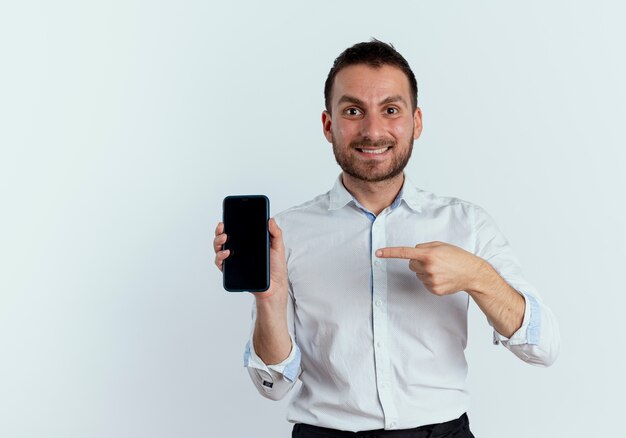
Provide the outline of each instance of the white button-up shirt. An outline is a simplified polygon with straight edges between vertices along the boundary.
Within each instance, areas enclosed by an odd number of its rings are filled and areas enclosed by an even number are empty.
[[[287,416],[289,421],[351,431],[409,428],[452,420],[468,410],[468,395],[465,385],[467,366],[465,358],[469,296],[464,292],[440,297],[430,293],[409,268],[407,259],[378,259],[374,252],[382,247],[409,246],[434,241],[447,242],[469,251],[490,263],[506,281],[524,297],[526,305],[522,327],[508,339],[494,331],[494,343],[501,343],[524,361],[539,365],[551,365],[558,353],[558,329],[551,311],[543,304],[534,288],[523,279],[521,269],[506,240],[483,209],[460,199],[439,197],[415,187],[407,177],[402,189],[393,204],[376,216],[359,204],[343,186],[340,175],[332,190],[308,202],[280,213],[275,218],[284,233],[290,289],[288,311],[292,348],[288,358],[280,364],[266,365],[257,355],[250,340],[245,348],[244,363],[260,393],[271,399],[281,399],[299,379],[302,385],[291,401]]]

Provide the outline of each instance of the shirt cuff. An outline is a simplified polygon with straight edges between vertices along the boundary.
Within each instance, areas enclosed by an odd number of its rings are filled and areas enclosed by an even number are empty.
[[[253,344],[250,339],[246,345],[244,353],[244,367],[249,367],[264,371],[271,375],[270,370],[281,374],[284,378],[290,382],[294,382],[298,376],[301,359],[300,349],[294,341],[293,337],[291,337],[292,348],[288,357],[278,364],[270,365],[266,365],[254,350]]]
[[[503,343],[510,346],[527,344],[532,345],[538,345],[540,340],[541,315],[539,303],[537,302],[536,298],[531,295],[525,294],[520,292],[525,301],[525,308],[522,326],[509,338],[506,337],[494,330],[494,344]]]

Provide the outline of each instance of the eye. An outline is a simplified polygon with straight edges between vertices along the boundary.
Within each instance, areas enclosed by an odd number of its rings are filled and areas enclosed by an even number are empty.
[[[398,108],[394,107],[388,107],[387,109],[386,107],[385,113],[389,115],[395,115],[399,113],[399,112]]]
[[[357,108],[353,107],[349,107],[344,110],[344,113],[349,116],[357,116],[362,115],[362,112]]]

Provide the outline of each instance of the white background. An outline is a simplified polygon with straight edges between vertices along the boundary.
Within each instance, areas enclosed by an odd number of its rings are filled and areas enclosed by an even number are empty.
[[[329,190],[340,171],[321,132],[323,82],[334,58],[346,47],[373,37],[392,43],[408,59],[417,76],[425,126],[407,170],[418,186],[441,195],[456,196],[480,204],[494,217],[524,265],[526,276],[540,291],[561,322],[562,353],[554,367],[543,369],[524,364],[503,348],[491,345],[491,332],[478,308],[470,307],[469,386],[473,396],[469,419],[478,438],[603,436],[623,427],[624,358],[624,188],[626,92],[625,7],[619,2],[506,2],[344,1],[340,2],[74,1],[4,1],[0,7],[0,437],[287,437],[292,427],[284,420],[287,401],[271,402],[256,393],[241,362],[249,330],[251,295],[226,293],[212,261],[212,233],[221,215],[221,200],[226,194],[267,193],[274,213]]]

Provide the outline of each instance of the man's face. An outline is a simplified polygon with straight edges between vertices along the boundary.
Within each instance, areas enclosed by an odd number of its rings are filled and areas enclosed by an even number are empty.
[[[419,137],[422,127],[420,109],[412,110],[410,84],[404,72],[396,67],[387,65],[377,68],[362,64],[345,67],[335,76],[331,100],[331,114],[324,110],[322,117],[324,134],[328,141],[332,143],[336,160],[345,173],[357,179],[370,182],[377,182],[392,178],[401,173],[410,158],[414,140]]]

